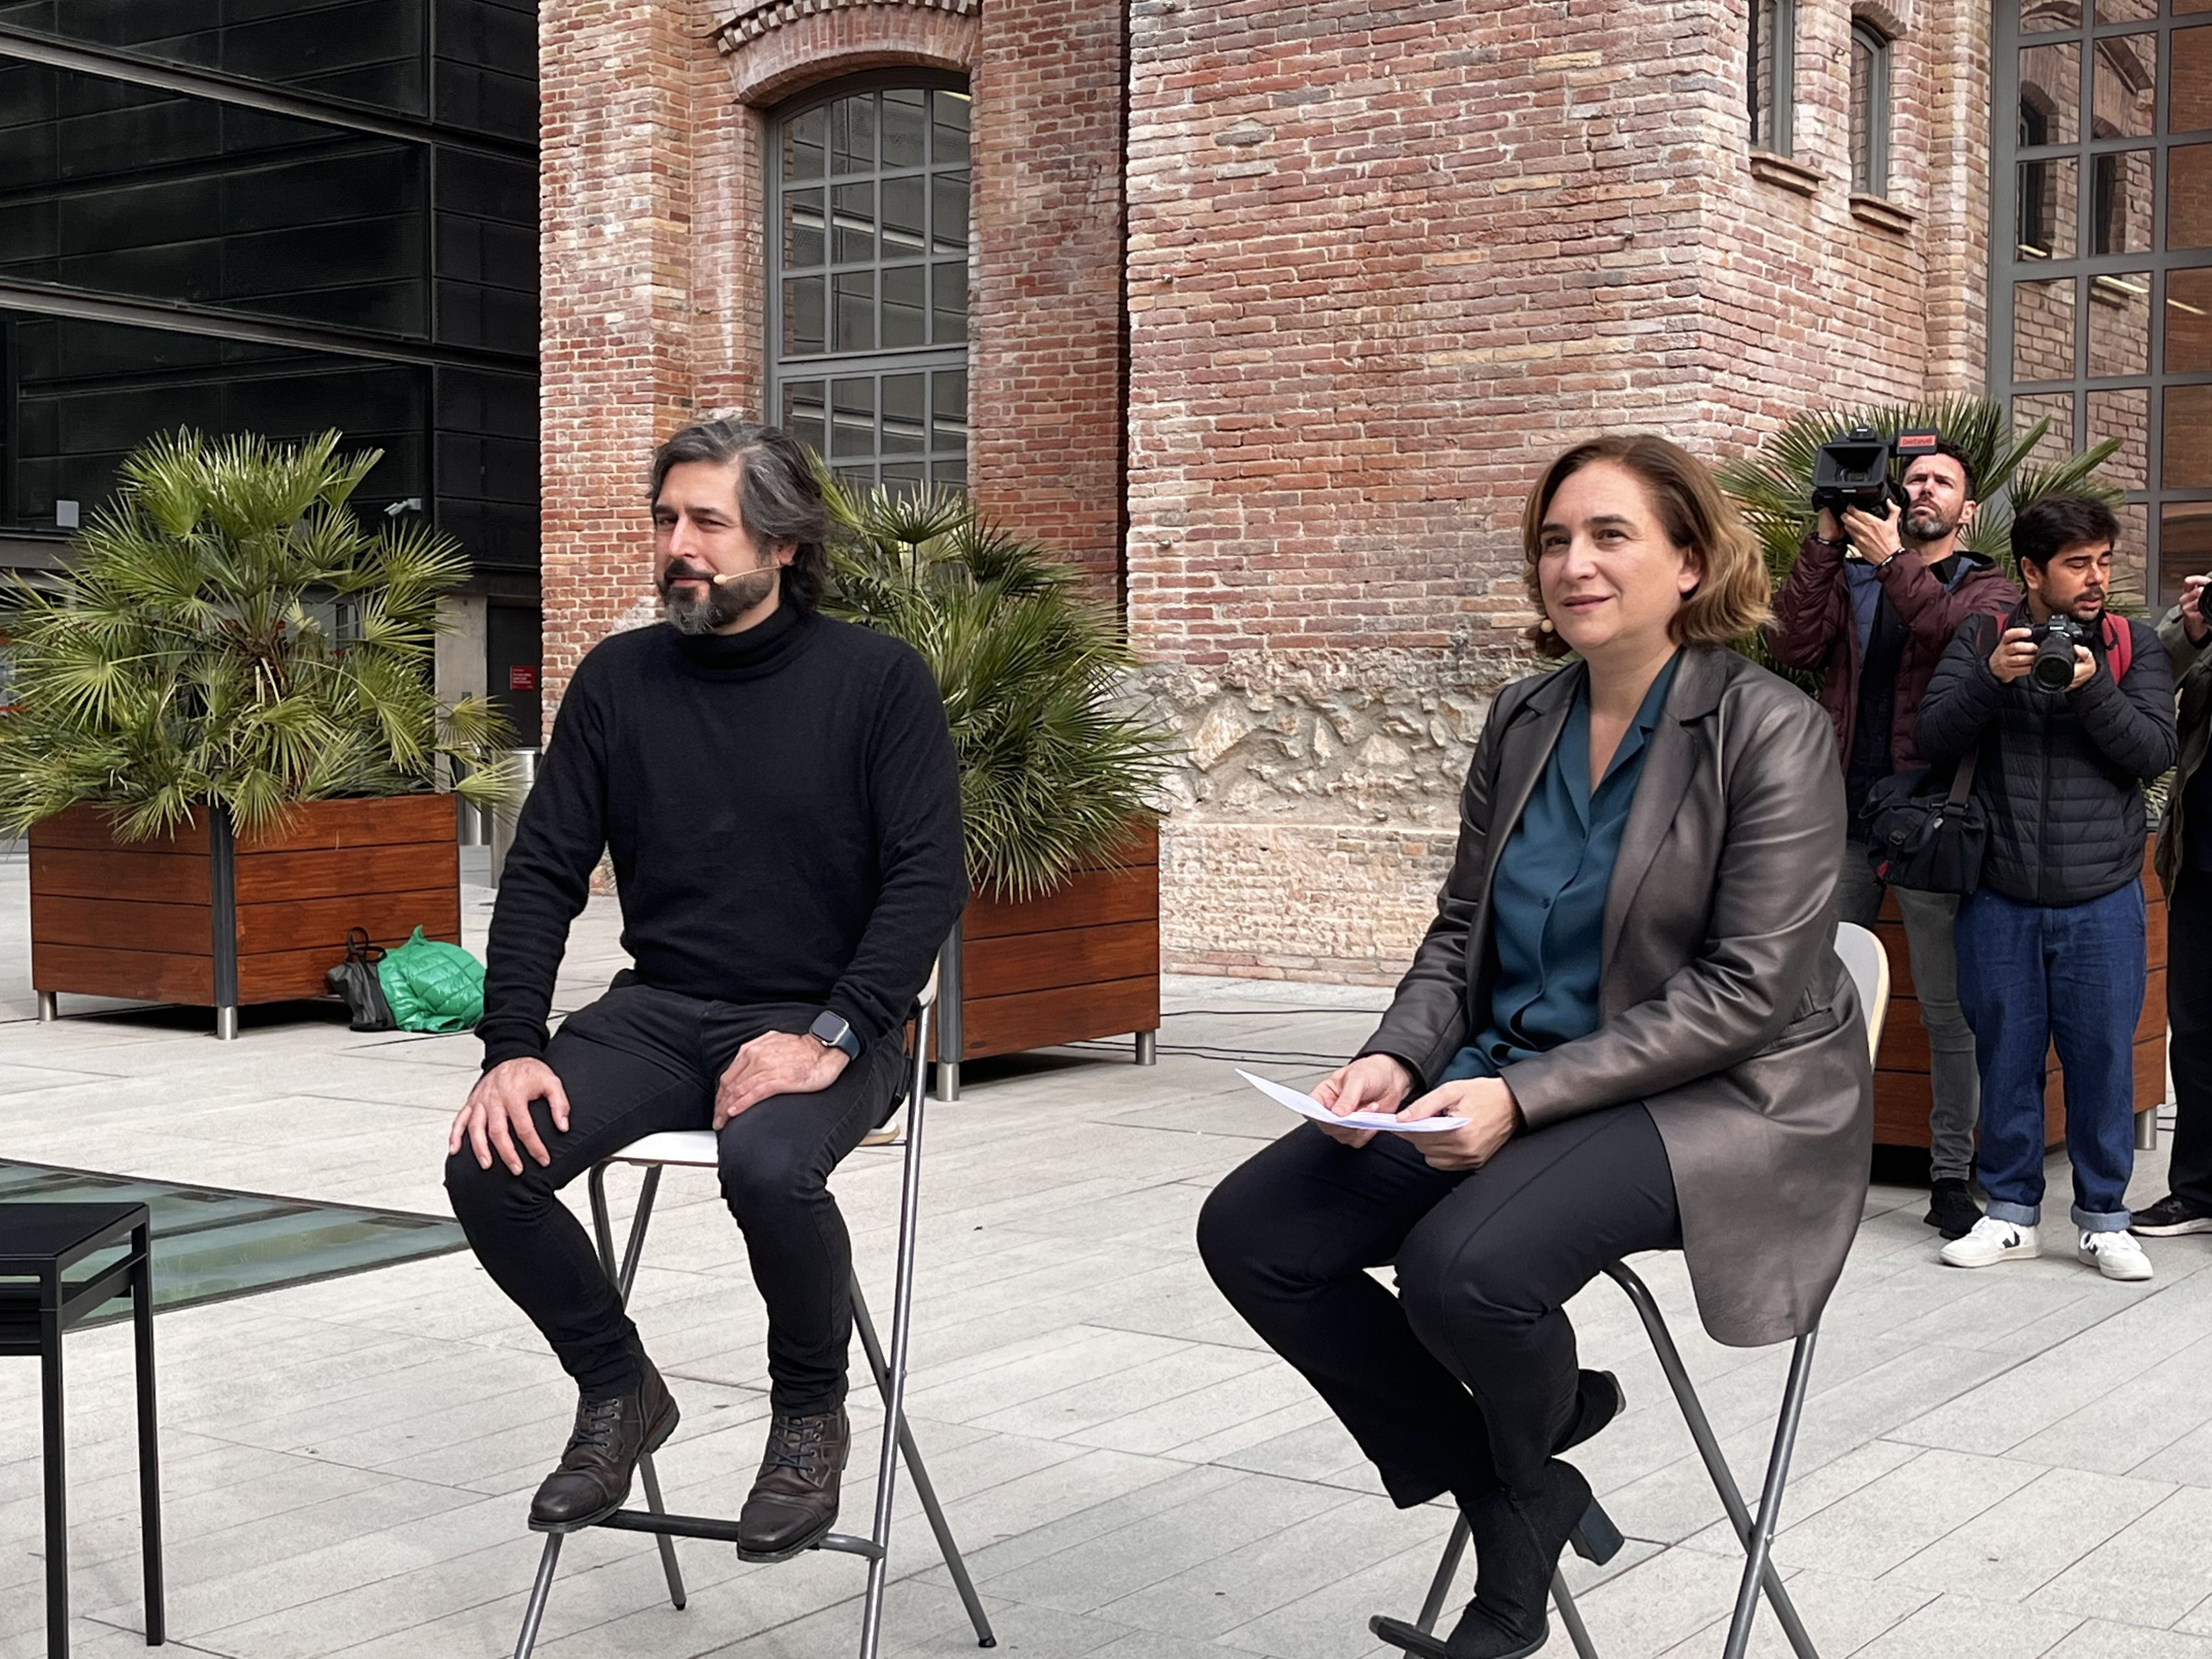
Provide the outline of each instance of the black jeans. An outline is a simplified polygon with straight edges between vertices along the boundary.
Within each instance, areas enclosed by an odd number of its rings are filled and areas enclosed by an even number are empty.
[[[1267,1342],[1309,1379],[1376,1466],[1392,1501],[1406,1508],[1449,1491],[1462,1499],[1497,1484],[1525,1487],[1547,1462],[1574,1405],[1577,1364],[1574,1331],[1561,1306],[1607,1265],[1630,1253],[1680,1245],[1680,1215],[1663,1144],[1644,1107],[1637,1103],[1596,1111],[1515,1137],[1480,1171],[1433,1171],[1403,1137],[1384,1134],[1355,1151],[1304,1126],[1260,1152],[1227,1176],[1208,1198],[1199,1223],[1200,1251],[1221,1291]],[[1394,1297],[1364,1270],[1395,1261],[1400,1295]]]
[[[586,1395],[626,1392],[640,1382],[641,1347],[586,1229],[555,1194],[601,1159],[651,1132],[709,1127],[717,1080],[743,1043],[769,1030],[804,1031],[819,1010],[793,1006],[736,1007],[652,988],[623,974],[602,998],[565,1020],[544,1055],[570,1100],[570,1128],[556,1132],[544,1102],[534,1103],[532,1115],[553,1160],[543,1168],[524,1153],[524,1174],[479,1167],[470,1146],[447,1159],[446,1182],[453,1209],[489,1275],[531,1318]],[[776,1412],[805,1415],[836,1410],[844,1399],[850,1322],[850,1239],[826,1181],[831,1170],[893,1109],[904,1063],[896,1036],[865,1051],[825,1091],[768,1097],[732,1120],[719,1134],[720,1190],[745,1238],[754,1280],[767,1306],[771,1401]]]
[[[2168,1189],[2200,1213],[2212,1213],[2212,874],[2191,867],[2182,872],[2170,901],[2167,920],[2166,994],[2170,1030],[2169,1060],[2175,1087],[2176,1120],[2170,1158]]]

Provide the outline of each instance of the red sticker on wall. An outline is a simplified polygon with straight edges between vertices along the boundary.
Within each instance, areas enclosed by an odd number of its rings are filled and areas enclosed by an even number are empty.
[[[535,691],[538,690],[538,667],[535,665],[515,665],[509,667],[507,679],[509,691]]]

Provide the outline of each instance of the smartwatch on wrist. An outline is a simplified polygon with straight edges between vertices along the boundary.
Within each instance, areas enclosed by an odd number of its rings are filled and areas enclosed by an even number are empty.
[[[862,1045],[848,1022],[833,1012],[825,1011],[817,1018],[809,1029],[809,1034],[825,1048],[834,1048],[842,1050],[849,1059],[857,1060],[860,1055]]]

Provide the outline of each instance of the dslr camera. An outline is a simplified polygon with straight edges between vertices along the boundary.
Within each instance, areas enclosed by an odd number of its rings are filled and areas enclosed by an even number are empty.
[[[1813,471],[1812,507],[1832,513],[1840,525],[1845,509],[1856,507],[1876,518],[1887,517],[1893,507],[1901,511],[1909,502],[1900,485],[1892,477],[1893,464],[1901,459],[1906,465],[1919,455],[1935,453],[1942,434],[1931,429],[1908,430],[1889,437],[1877,434],[1870,427],[1860,424],[1842,437],[1821,446],[1816,454]]]
[[[2092,630],[2063,614],[2030,629],[2036,650],[2027,677],[2033,688],[2046,693],[2063,693],[2069,689],[2076,669],[2074,653],[2076,646],[2088,647],[2093,636]]]

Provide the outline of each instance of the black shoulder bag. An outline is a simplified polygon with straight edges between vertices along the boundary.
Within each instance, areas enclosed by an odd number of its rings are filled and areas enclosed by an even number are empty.
[[[1964,896],[1978,888],[1988,835],[1984,807],[1972,793],[1978,753],[1972,750],[1958,763],[1948,789],[1938,791],[1932,769],[1893,775],[1877,783],[1869,795],[1869,859],[1875,876],[1885,883],[1908,890]]]

